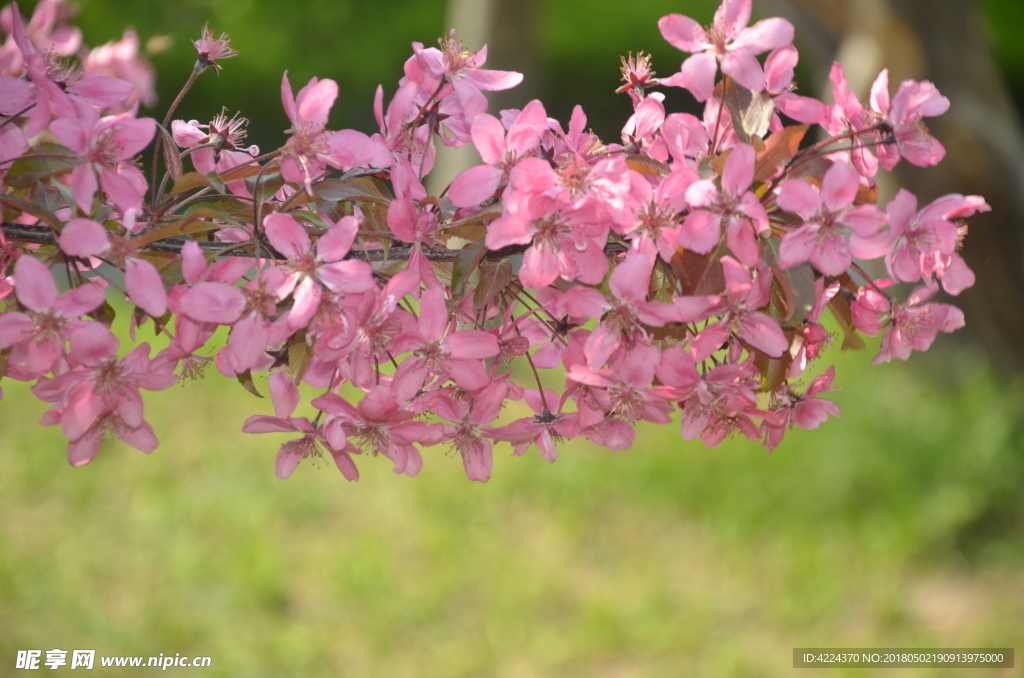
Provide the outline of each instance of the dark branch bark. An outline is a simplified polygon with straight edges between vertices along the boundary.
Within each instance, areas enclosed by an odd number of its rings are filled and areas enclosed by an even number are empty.
[[[52,230],[44,226],[3,223],[3,234],[10,240],[25,243],[55,245],[56,239]],[[345,258],[372,262],[408,260],[414,245],[396,245],[387,250],[363,250],[353,249]],[[193,241],[198,243],[202,250],[221,256],[253,258],[255,253],[252,243],[238,243],[214,241]],[[179,253],[189,240],[176,238],[157,241],[140,247],[140,251],[172,253]],[[432,261],[453,261],[462,250],[442,248],[422,248],[425,258]],[[529,245],[514,245],[486,253],[485,259],[498,260],[521,254],[526,251]],[[260,247],[261,257],[284,261],[288,258],[277,252],[267,242],[262,242]],[[604,248],[607,254],[618,254],[626,251],[626,247],[619,243],[610,243]]]

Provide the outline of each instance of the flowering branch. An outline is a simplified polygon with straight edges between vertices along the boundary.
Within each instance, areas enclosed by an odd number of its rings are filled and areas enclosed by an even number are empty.
[[[975,282],[960,254],[969,216],[990,208],[980,196],[949,195],[921,208],[907,190],[880,207],[875,176],[903,161],[930,167],[946,155],[923,123],[950,105],[930,82],[904,81],[890,98],[887,70],[878,75],[867,106],[850,92],[841,66],[832,66],[833,105],[797,94],[792,79],[798,56],[790,23],[774,17],[749,26],[751,0],[727,0],[707,28],[677,13],[659,20],[662,36],[689,56],[678,73],[658,79],[646,53],[622,59],[623,87],[634,107],[617,144],[590,134],[581,107],[563,127],[538,101],[492,116],[483,92],[514,88],[521,74],[485,69],[486,48],[473,52],[448,33],[432,49],[415,42],[393,98],[386,105],[381,87],[373,103],[378,131],[329,130],[326,123],[339,89],[333,80],[313,78],[296,93],[285,72],[280,97],[291,126],[280,148],[264,154],[244,141],[249,120],[222,110],[207,123],[173,119],[174,110],[200,72],[236,55],[227,37],[203,28],[193,73],[160,124],[137,116],[135,97],[147,97],[146,82],[127,82],[146,67],[129,49],[121,65],[100,75],[36,46],[50,26],[28,34],[16,4],[10,10],[14,51],[1,61],[0,200],[4,210],[0,244],[0,377],[35,382],[31,393],[52,405],[42,423],[61,426],[73,465],[89,463],[109,431],[147,453],[158,443],[143,415],[141,394],[199,374],[209,365],[257,395],[256,375],[266,375],[274,413],[250,416],[242,431],[293,433],[277,453],[275,473],[287,478],[304,458],[329,454],[347,480],[359,478],[354,456],[365,452],[389,458],[396,472],[415,476],[424,464],[421,448],[446,443],[458,451],[470,480],[490,478],[494,443],[508,442],[517,456],[534,446],[548,462],[557,459],[559,441],[581,437],[617,451],[633,446],[636,421],[667,423],[678,409],[682,437],[712,446],[734,433],[776,449],[792,426],[814,429],[840,410],[821,396],[833,389],[834,367],[800,384],[833,340],[821,316],[828,310],[841,330],[843,348],[863,348],[862,335],[883,335],[876,363],[907,358],[965,322],[959,308],[929,301],[940,288],[954,296]],[[148,343],[121,352],[106,294],[115,292],[133,306],[132,327],[151,321],[170,343],[151,357]],[[433,197],[424,186],[438,144],[475,146],[482,160]],[[683,87],[705,106],[702,117],[667,111],[659,87]],[[534,414],[498,426],[504,403],[522,399]],[[317,390],[314,420],[298,415],[301,383]],[[871,280],[860,262],[880,258],[889,277]],[[135,158],[153,143],[154,155],[149,182]],[[510,364],[525,360],[532,378],[520,386]],[[61,294],[50,266],[64,267],[68,289]],[[812,125],[825,130],[825,141],[802,144]],[[229,327],[226,346],[210,345],[220,326]],[[341,396],[344,384],[363,394],[356,403]],[[162,151],[167,173],[158,184],[156,169]],[[917,285],[904,296],[896,283]]]

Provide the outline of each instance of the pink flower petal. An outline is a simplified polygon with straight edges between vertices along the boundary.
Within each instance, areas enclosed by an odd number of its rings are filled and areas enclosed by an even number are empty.
[[[479,165],[468,169],[459,174],[451,184],[448,195],[455,207],[470,207],[475,206],[492,197],[497,189],[502,175],[501,171],[489,165]]]
[[[182,296],[183,313],[197,322],[206,322],[224,325],[231,325],[238,320],[245,306],[245,299],[241,291],[229,285],[211,282],[204,282],[196,285]]]
[[[15,264],[13,277],[16,285],[15,290],[18,300],[25,306],[34,311],[42,311],[50,309],[57,297],[57,287],[49,269],[41,262],[30,255],[21,255]]]
[[[165,314],[167,306],[167,297],[160,274],[152,264],[147,261],[133,257],[126,259],[125,268],[125,285],[133,303],[150,315],[159,318]]]
[[[704,29],[699,23],[689,17],[678,14],[671,14],[661,18],[658,23],[659,29],[664,39],[681,51],[692,53],[701,52],[711,46],[708,40]]]
[[[493,333],[476,330],[459,330],[445,338],[442,344],[454,358],[463,359],[481,359],[495,356],[501,351],[496,337]]]
[[[109,245],[107,233],[103,226],[93,220],[82,218],[77,218],[68,222],[61,231],[58,242],[62,250],[70,256],[83,257],[95,256],[101,254],[108,249]]]
[[[266,216],[264,224],[267,237],[275,249],[289,259],[297,259],[309,252],[312,246],[309,236],[295,218],[289,214],[274,212]]]
[[[691,55],[683,62],[678,80],[673,76],[672,85],[686,87],[699,102],[704,102],[713,94],[717,69],[717,62],[713,53],[709,51]],[[666,84],[663,80],[662,84]]]

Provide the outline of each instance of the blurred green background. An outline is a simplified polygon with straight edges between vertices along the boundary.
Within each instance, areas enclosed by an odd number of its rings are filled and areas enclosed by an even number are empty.
[[[1024,647],[1024,389],[1021,382],[992,369],[979,349],[960,338],[941,337],[933,351],[903,363],[870,368],[874,344],[864,353],[833,353],[843,416],[814,432],[793,431],[775,455],[739,439],[713,449],[680,440],[677,427],[641,426],[634,450],[615,454],[578,440],[563,447],[559,461],[549,466],[533,450],[521,459],[499,445],[490,484],[466,482],[459,460],[440,447],[425,450],[426,468],[416,480],[394,476],[386,459],[358,458],[362,480],[348,484],[332,466],[303,464],[287,483],[273,477],[273,458],[283,437],[242,435],[244,417],[272,410],[211,370],[206,379],[147,396],[146,411],[162,443],[151,457],[110,441],[90,466],[68,467],[60,432],[34,425],[45,409],[22,385],[4,379],[0,429],[0,675],[12,675],[17,649],[96,649],[99,655],[207,655],[213,668],[169,670],[166,675],[419,677],[648,676],[790,676],[793,646]],[[173,50],[155,57],[162,105],[171,100],[195,61],[190,42],[204,21],[230,34],[242,55],[225,63],[220,77],[205,73],[181,114],[205,120],[225,105],[258,121],[251,138],[269,149],[287,126],[278,95],[281,70],[288,68],[296,88],[312,75],[335,78],[342,85],[332,124],[372,131],[371,95],[379,82],[391,93],[412,39],[431,44],[445,27],[443,1],[393,0],[385,5],[332,0],[287,5],[266,0],[184,0],[176,4],[82,0],[79,21],[91,46],[119,37],[124,25],[175,39]],[[682,56],[661,41],[655,21],[670,10],[708,20],[712,3],[550,0],[538,9],[544,102],[564,120],[575,101],[585,104],[595,130],[614,139],[629,104],[614,95],[619,53],[650,49],[662,74],[674,72]],[[1004,72],[1018,97],[1024,89],[1021,4],[1016,0],[983,2]],[[1021,676],[1020,670],[915,670],[917,676]],[[904,673],[855,669],[798,672],[805,675],[896,676]]]

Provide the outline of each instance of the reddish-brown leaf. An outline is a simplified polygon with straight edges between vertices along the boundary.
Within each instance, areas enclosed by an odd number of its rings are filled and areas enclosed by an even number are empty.
[[[653,176],[666,176],[670,173],[671,169],[668,165],[652,158],[641,154],[632,154],[627,156],[626,163],[629,168],[641,174]]]
[[[810,125],[795,125],[786,127],[770,136],[765,142],[764,150],[758,153],[755,165],[755,181],[765,181],[776,173],[778,169],[790,161],[799,150],[799,146]]]
[[[680,247],[676,251],[671,260],[670,265],[673,273],[680,282],[682,295],[698,295],[719,294],[725,290],[725,280],[720,258],[719,248],[703,255],[698,254]]]

